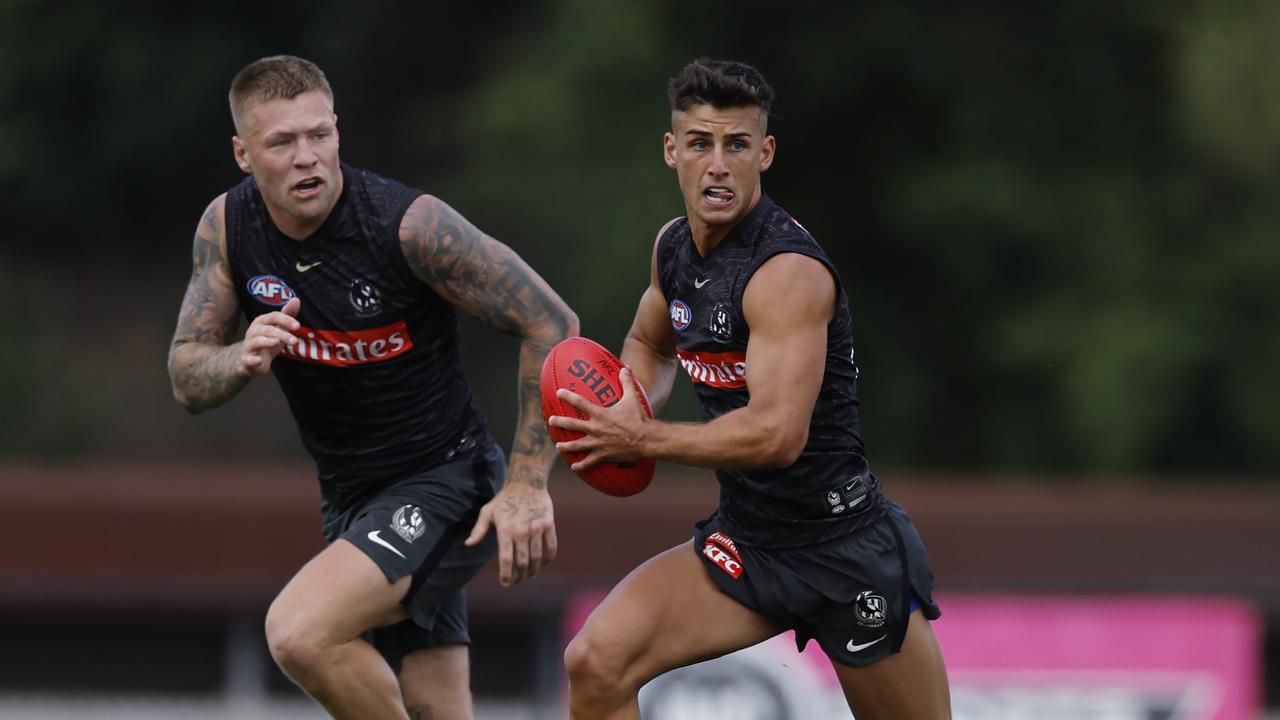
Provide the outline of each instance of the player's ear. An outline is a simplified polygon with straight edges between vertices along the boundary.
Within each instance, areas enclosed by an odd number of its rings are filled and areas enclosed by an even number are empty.
[[[769,168],[773,161],[776,148],[776,142],[774,136],[768,134],[765,138],[763,143],[759,170],[763,172]]]
[[[675,169],[676,165],[675,154],[676,149],[675,145],[676,141],[673,132],[667,132],[664,136],[664,160],[669,168]]]
[[[233,150],[233,156],[239,168],[246,173],[252,173],[251,166],[244,143],[238,136],[233,136],[231,139]]]

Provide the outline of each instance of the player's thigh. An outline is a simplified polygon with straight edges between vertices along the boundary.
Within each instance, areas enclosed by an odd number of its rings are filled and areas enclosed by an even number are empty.
[[[951,717],[949,685],[941,650],[930,624],[921,611],[917,610],[911,614],[901,651],[864,667],[853,667],[833,663],[844,693],[857,720],[946,720]]]
[[[472,717],[468,646],[460,643],[416,650],[405,656],[402,661],[399,679],[406,707],[411,718],[430,718],[434,720],[461,720]]]
[[[781,629],[721,592],[712,581],[689,541],[653,557],[630,573],[591,614],[572,644],[568,655],[582,654],[605,663],[625,676],[623,680],[639,685],[668,670],[725,654],[760,642],[777,634]]]
[[[339,539],[313,558],[291,579],[272,604],[267,617],[268,634],[293,630],[297,632],[320,633],[320,637],[308,638],[314,642],[342,642],[351,639],[372,628],[387,625],[403,619],[408,615],[400,603],[410,586],[411,577],[403,577],[393,585],[375,562],[364,552],[345,540]]]

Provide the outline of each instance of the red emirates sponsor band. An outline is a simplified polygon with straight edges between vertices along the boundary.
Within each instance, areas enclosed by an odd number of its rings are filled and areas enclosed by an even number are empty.
[[[745,351],[715,353],[688,351],[677,348],[677,354],[680,362],[693,382],[720,388],[746,388],[746,366]]]
[[[403,354],[412,348],[413,344],[404,321],[399,321],[393,324],[373,329],[346,331],[317,329],[301,327],[293,333],[300,341],[285,348],[280,355],[299,361],[335,367],[349,367],[388,360]]]

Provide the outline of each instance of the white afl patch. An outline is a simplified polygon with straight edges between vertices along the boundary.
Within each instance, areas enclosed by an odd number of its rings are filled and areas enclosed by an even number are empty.
[[[296,296],[294,291],[278,276],[271,274],[259,274],[249,279],[247,283],[247,289],[251,296],[261,303],[274,307],[280,307],[284,305],[291,299]]]
[[[692,317],[691,311],[688,305],[680,299],[675,299],[670,302],[669,311],[673,328],[678,331],[683,331],[689,327]]]

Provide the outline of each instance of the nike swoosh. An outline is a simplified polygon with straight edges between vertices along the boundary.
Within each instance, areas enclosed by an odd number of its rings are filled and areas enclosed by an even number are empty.
[[[888,635],[882,635],[882,636],[872,641],[866,643],[855,645],[851,639],[845,648],[852,653],[856,653],[868,648],[885,639]]]
[[[317,266],[321,264],[324,261],[317,261],[310,264],[304,265],[300,260],[295,265],[296,270],[301,273],[304,273]]]
[[[696,277],[694,283],[695,289],[700,289],[712,279],[710,278],[703,280],[699,281]]]
[[[388,542],[379,536],[380,531],[376,530],[367,534],[368,539],[388,549],[403,559],[408,559],[400,551]]]

